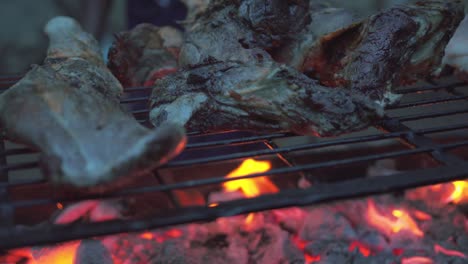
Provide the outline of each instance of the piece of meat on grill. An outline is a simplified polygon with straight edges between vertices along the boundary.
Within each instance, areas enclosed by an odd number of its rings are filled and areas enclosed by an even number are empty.
[[[16,84],[0,95],[0,124],[7,137],[13,140],[27,144],[41,152],[41,163],[45,175],[54,182],[80,187],[91,187],[97,190],[119,187],[136,176],[166,162],[180,152],[186,140],[183,127],[168,123],[154,130],[145,128],[120,106],[119,102],[123,87],[107,68],[100,55],[100,51],[97,41],[89,34],[85,32],[75,20],[67,17],[57,17],[48,22],[44,30],[51,41],[43,66],[35,66]]]
[[[186,25],[185,40],[181,50],[179,61],[180,66],[199,64],[210,58],[221,61],[237,60],[243,62],[260,61],[264,59],[270,59],[269,51],[277,47],[300,31],[307,21],[308,2],[304,0],[287,1],[283,0],[213,0],[202,14],[198,16],[196,20]]]
[[[216,62],[212,61],[186,69],[181,70],[156,82],[150,102],[151,109],[150,116],[151,122],[156,126],[160,126],[168,122],[175,122],[180,125],[184,125],[188,130],[201,132],[231,130],[249,130],[258,132],[291,131],[299,134],[329,136],[337,135],[366,128],[373,120],[382,114],[381,107],[352,90],[327,88],[290,67],[272,62],[266,62],[262,64],[235,62]]]
[[[357,90],[383,105],[395,102],[398,97],[390,92],[393,86],[417,79],[426,78],[437,75],[441,69],[441,62],[446,45],[464,16],[463,5],[460,1],[422,1],[412,5],[400,5],[383,11],[364,20],[320,37],[308,49],[304,48],[297,50],[302,53],[294,56],[292,64],[310,76],[320,80],[323,85],[335,87],[346,87]],[[322,25],[323,21],[312,20],[312,24],[309,29],[315,30]]]
[[[177,29],[170,27],[159,27],[146,23],[138,25],[130,30],[116,34],[115,39],[108,53],[108,67],[121,83],[124,87],[139,86],[148,86],[153,84],[155,79],[161,78],[177,70],[177,59],[183,40],[182,33]]]

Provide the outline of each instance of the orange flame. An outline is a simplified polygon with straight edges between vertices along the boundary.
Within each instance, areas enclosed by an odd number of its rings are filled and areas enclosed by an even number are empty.
[[[256,177],[258,178],[236,180],[223,183],[224,190],[228,192],[241,191],[246,197],[250,198],[258,196],[264,193],[273,193],[278,192],[278,188],[266,177]],[[262,173],[267,171],[271,169],[271,163],[267,161],[257,161],[253,159],[246,159],[241,165],[226,176],[228,178],[232,178],[245,175],[257,173]]]
[[[224,183],[223,187],[226,192],[233,192],[240,191],[245,197],[250,198],[258,196],[264,193],[275,193],[279,191],[277,187],[266,177],[263,176],[249,179],[245,179],[229,181]],[[267,171],[271,169],[271,163],[267,161],[257,161],[253,159],[246,159],[240,166],[228,174],[225,178],[231,178],[257,173],[262,173]],[[255,214],[251,213],[245,218],[245,223],[248,227],[254,223],[254,218]]]
[[[252,224],[254,219],[255,215],[254,213],[249,213],[245,220],[245,223],[248,225]]]
[[[39,256],[31,261],[30,264],[73,264],[75,261],[76,252],[81,242],[77,241],[78,242],[73,242],[61,245],[57,247],[50,250],[50,252],[44,251],[44,253]]]
[[[399,232],[405,230],[411,231],[416,236],[422,237],[424,234],[415,222],[408,213],[402,210],[393,210],[392,215],[397,219],[391,219],[385,216],[380,214],[377,210],[373,201],[368,199],[368,204],[367,219],[370,225],[371,225],[388,235]]]
[[[457,181],[450,183],[453,185],[454,189],[454,190],[446,202],[448,203],[451,202],[457,204],[468,198],[468,181]]]
[[[434,251],[437,253],[441,253],[450,256],[460,257],[463,258],[467,258],[467,256],[461,252],[454,250],[450,250],[443,247],[439,245],[435,245],[434,247]]]

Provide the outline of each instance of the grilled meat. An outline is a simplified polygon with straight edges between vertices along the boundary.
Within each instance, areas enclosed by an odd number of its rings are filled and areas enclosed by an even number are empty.
[[[382,108],[358,93],[347,89],[333,89],[321,86],[318,82],[309,78],[290,67],[272,62],[264,63],[220,62],[209,61],[209,62],[181,70],[156,82],[151,99],[151,106],[150,119],[155,126],[160,126],[168,122],[174,122],[192,131],[219,131],[235,129],[260,132],[285,131],[293,131],[299,134],[331,136],[362,129],[368,126],[374,119],[382,114]]]
[[[383,105],[395,102],[398,97],[391,93],[392,87],[415,79],[427,78],[438,74],[441,68],[441,60],[443,56],[445,47],[458,25],[464,17],[463,6],[460,1],[422,1],[414,5],[398,6],[388,9],[359,22],[320,37],[309,49],[301,48],[303,64],[298,68],[312,77],[320,80],[322,84],[334,87],[344,87],[355,89]],[[297,54],[292,64],[296,66],[301,59],[297,59]],[[312,21],[311,29],[316,23],[322,23]]]
[[[212,1],[205,11],[196,18],[195,22],[187,24],[184,44],[181,50],[179,61],[180,66],[198,64],[210,58],[222,61],[235,60],[247,62],[270,59],[268,52],[280,46],[298,32],[307,21],[307,10],[308,2],[304,0],[287,1],[281,0],[246,0],[240,1],[234,0]]]
[[[174,28],[170,27],[159,27],[149,24],[140,24],[131,30],[116,34],[115,39],[108,53],[108,67],[112,72],[125,87],[133,86],[152,85],[155,80],[175,71],[177,68],[177,59],[183,39],[181,32]]]
[[[35,66],[15,85],[0,96],[0,124],[8,138],[27,144],[39,150],[42,155],[42,164],[45,175],[55,182],[69,184],[80,187],[90,187],[102,183],[108,183],[94,188],[115,187],[137,175],[166,162],[180,152],[185,142],[184,130],[179,126],[168,124],[153,131],[142,126],[128,113],[120,107],[119,100],[123,89],[121,85],[108,69],[100,56],[100,50],[96,40],[89,34],[84,32],[75,20],[65,17],[58,17],[53,19],[46,25],[45,30],[50,39],[50,46],[43,66]]]

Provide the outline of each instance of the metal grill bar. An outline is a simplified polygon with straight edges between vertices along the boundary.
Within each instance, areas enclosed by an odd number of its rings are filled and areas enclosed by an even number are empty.
[[[314,149],[341,145],[374,141],[403,137],[409,134],[427,134],[445,132],[463,129],[468,129],[468,124],[463,124],[459,125],[455,125],[417,130],[413,131],[402,131],[389,133],[341,139],[327,142],[315,143],[283,148],[270,149],[217,156],[213,157],[196,159],[189,159],[181,161],[173,161],[162,167],[163,168],[169,168],[198,165],[213,162],[218,162],[241,158],[254,157],[258,157],[303,150],[310,150]],[[258,136],[247,138],[246,142],[241,139],[231,140],[224,140],[195,144],[188,144],[188,149],[196,149],[199,147],[213,147],[217,145],[228,145],[233,141],[236,143],[243,142],[247,144],[252,143],[263,138],[267,140],[271,136]],[[26,163],[22,163],[5,165],[0,168],[1,171],[11,171],[35,168],[40,164],[37,162],[28,162]],[[22,182],[9,183],[9,186],[16,186],[39,182],[43,181],[26,181]],[[18,152],[33,153],[33,151],[27,152],[25,147],[20,149],[12,149],[12,152]],[[0,157],[6,155],[6,151],[0,154]],[[274,138],[277,138],[276,135],[270,135]],[[278,137],[285,134],[278,134]]]
[[[310,170],[358,163],[398,157],[415,154],[428,153],[435,151],[448,150],[464,146],[468,146],[468,141],[442,145],[435,147],[425,147],[401,151],[382,153],[384,154],[361,156],[354,158],[335,160],[325,162],[303,165],[297,165],[293,167],[278,168],[270,170],[266,173],[259,173],[244,175],[225,179],[224,175],[211,178],[186,181],[178,183],[155,186],[142,187],[121,191],[114,192],[109,194],[91,195],[86,195],[72,198],[54,199],[39,199],[24,201],[14,201],[10,203],[16,207],[25,207],[48,204],[54,204],[58,202],[75,202],[84,200],[101,199],[105,199],[128,196],[144,193],[163,192],[175,190],[179,190],[216,184],[220,184],[231,181],[245,179],[249,179],[264,176],[282,175],[287,174]],[[354,191],[351,189],[347,191],[351,195]]]

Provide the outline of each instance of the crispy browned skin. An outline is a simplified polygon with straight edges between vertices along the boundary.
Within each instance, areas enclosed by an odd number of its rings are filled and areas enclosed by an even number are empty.
[[[298,32],[306,22],[308,1],[302,0],[245,0],[241,1],[235,0],[213,0],[203,13],[198,16],[196,20],[186,26],[185,40],[181,50],[179,64],[183,66],[201,63],[207,59],[211,58],[222,61],[233,60],[247,62],[265,59],[270,59],[269,51],[280,46]]]
[[[441,68],[441,60],[443,56],[445,47],[464,16],[463,7],[461,1],[423,1],[414,5],[398,6],[381,12],[362,21],[320,37],[307,49],[302,49],[303,64],[298,65],[298,69],[319,80],[322,84],[335,87],[344,87],[355,89],[383,105],[395,102],[396,97],[391,92],[393,86],[416,79],[426,78],[438,74]]]
[[[169,27],[157,27],[153,25],[144,23],[137,26],[131,30],[116,34],[116,38],[111,47],[108,54],[108,67],[121,83],[124,87],[153,85],[155,79],[161,78],[177,69],[177,60],[180,48],[182,44],[182,34],[177,29]]]
[[[96,41],[88,34],[82,31],[81,27],[72,18],[58,17],[50,21],[45,28],[50,40],[50,45],[47,58],[42,66],[35,66],[15,85],[0,96],[0,125],[10,139],[30,145],[41,152],[44,172],[52,181],[80,187],[92,187],[97,188],[114,187],[132,180],[134,176],[147,171],[169,160],[180,152],[185,142],[184,129],[179,126],[168,124],[152,131],[142,126],[128,113],[119,104],[122,87],[106,67],[100,56],[100,51]],[[107,184],[96,187],[99,184]]]
[[[250,64],[239,62],[210,62],[182,70],[157,82],[152,94],[150,119],[155,126],[159,126],[169,122],[174,122],[181,125],[192,131],[222,131],[235,129],[259,132],[293,131],[299,134],[329,136],[337,135],[365,128],[376,118],[382,114],[381,107],[357,93],[344,89],[332,89],[322,86],[317,82],[298,72],[293,68],[275,63]]]

